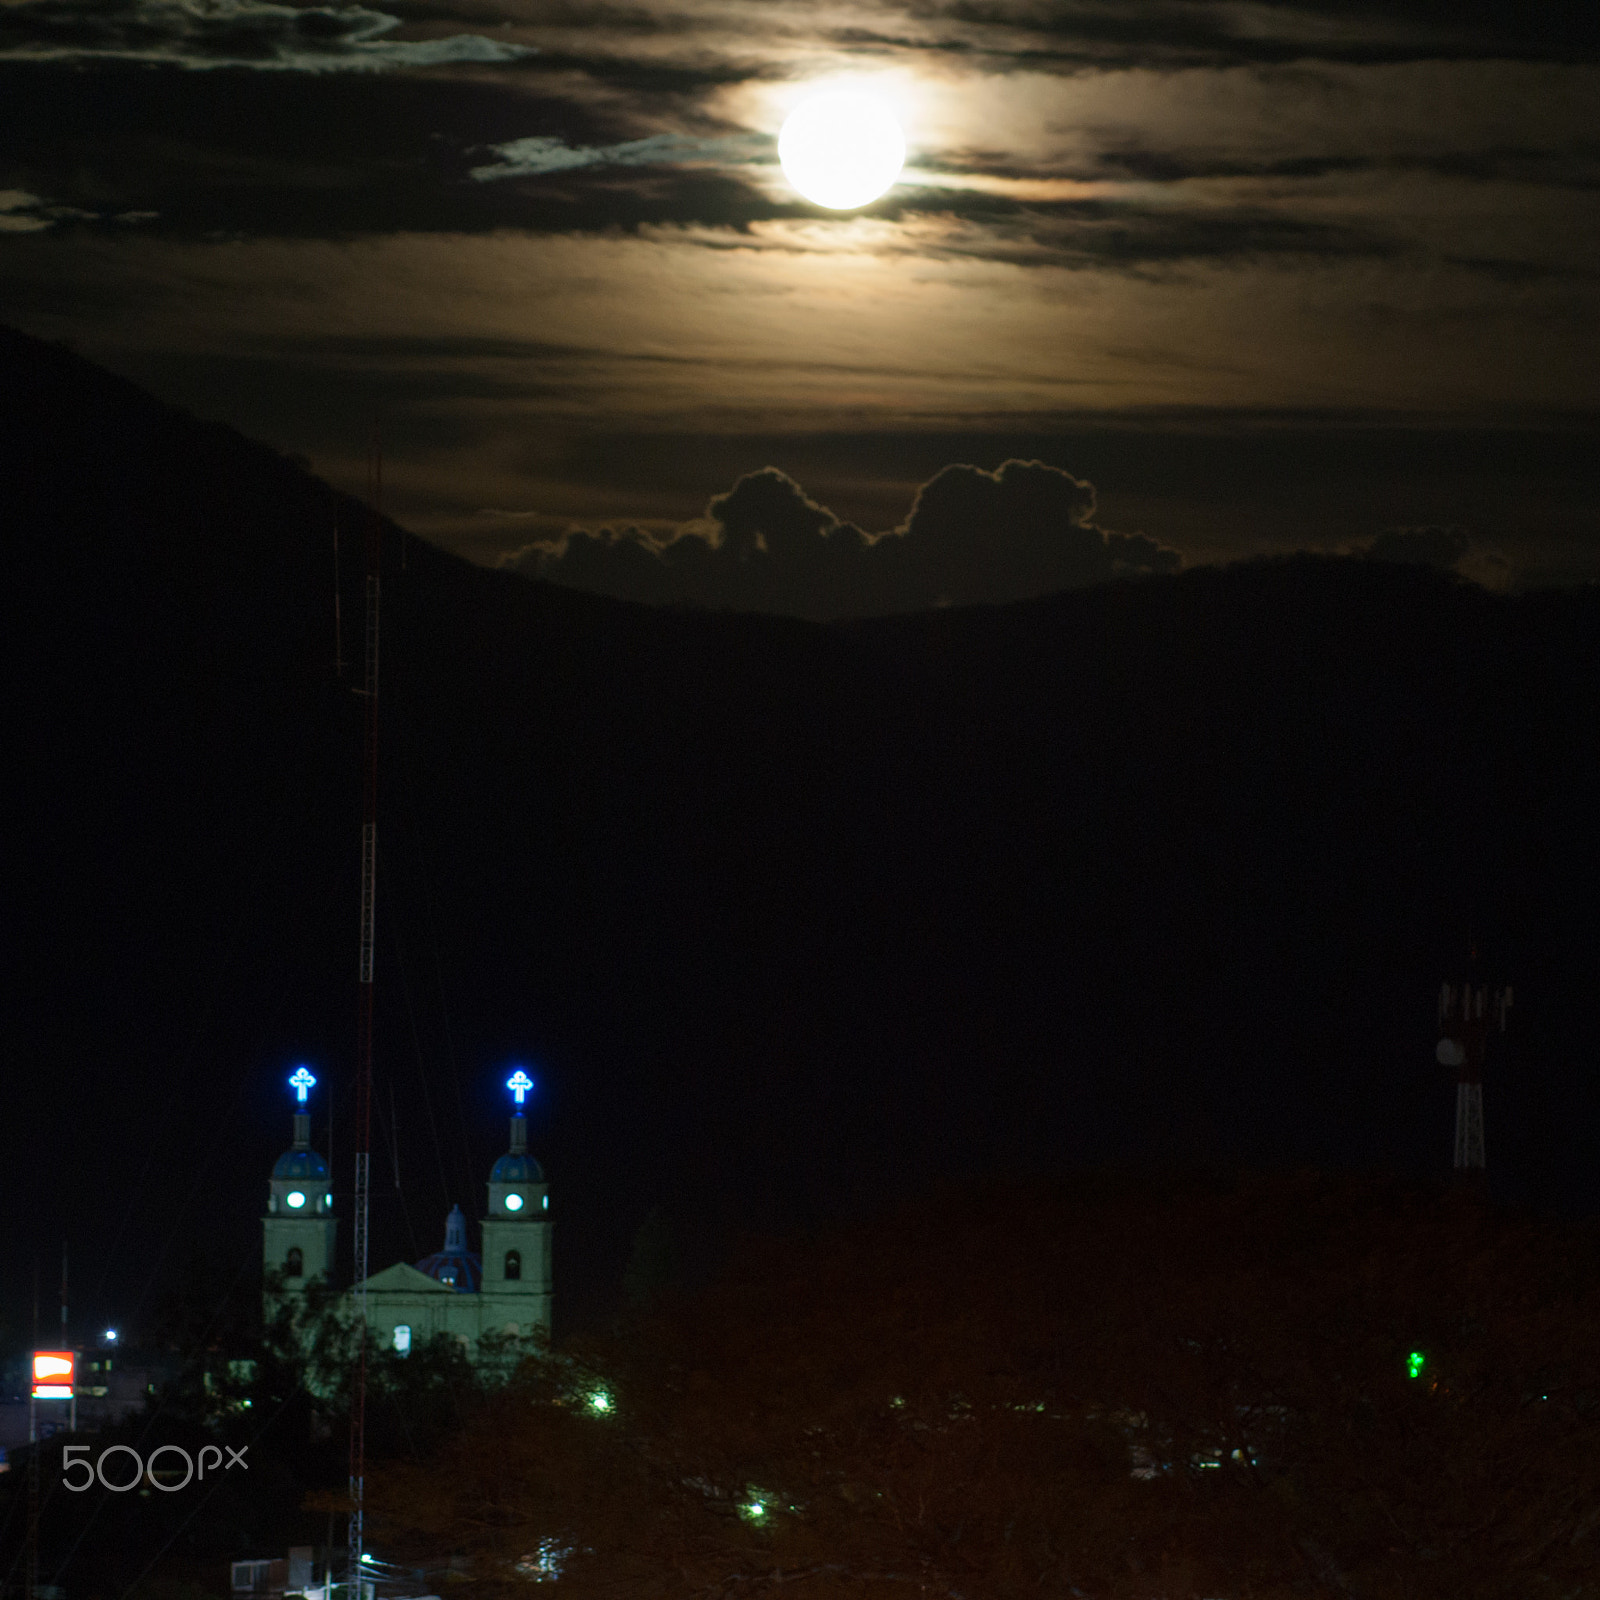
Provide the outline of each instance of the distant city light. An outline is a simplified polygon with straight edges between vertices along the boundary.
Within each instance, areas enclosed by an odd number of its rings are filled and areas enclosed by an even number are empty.
[[[523,1197],[515,1192],[506,1195],[504,1203],[507,1210],[513,1212],[519,1211],[524,1205]]]
[[[306,1195],[300,1191],[291,1191],[285,1197],[286,1203],[290,1209],[298,1210],[306,1204]]]
[[[402,1355],[408,1354],[411,1347],[411,1326],[404,1324],[399,1324],[393,1329],[393,1347],[396,1352]]]
[[[513,1093],[516,1104],[521,1107],[527,1094],[532,1091],[534,1084],[525,1071],[519,1068],[506,1082],[506,1087]]]
[[[548,1582],[557,1580],[561,1576],[564,1560],[572,1554],[572,1546],[561,1546],[555,1539],[547,1537],[541,1541],[537,1549],[521,1558],[515,1565],[514,1570],[518,1576],[533,1582]]]
[[[105,1330],[103,1335],[104,1339],[107,1343],[116,1343],[118,1336],[117,1330],[113,1328]]]
[[[747,1520],[754,1522],[759,1522],[764,1520],[767,1514],[767,1505],[763,1499],[756,1497],[745,1503],[740,1509],[740,1514]]]
[[[309,1091],[318,1081],[303,1064],[287,1080],[296,1092],[297,1103],[302,1105],[306,1103]]]
[[[1417,1351],[1412,1351],[1407,1358],[1407,1374],[1409,1378],[1416,1379],[1421,1375],[1426,1359],[1424,1353]]]
[[[587,1403],[590,1410],[597,1415],[608,1414],[613,1408],[614,1403],[610,1394],[603,1389],[596,1389],[587,1396]]]

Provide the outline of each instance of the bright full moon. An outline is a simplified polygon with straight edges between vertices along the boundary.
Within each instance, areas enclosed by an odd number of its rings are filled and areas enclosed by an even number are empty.
[[[899,175],[905,160],[905,138],[892,112],[880,101],[864,93],[841,90],[820,93],[802,102],[787,118],[779,135],[778,152],[781,166],[790,184],[805,198],[828,209],[842,210],[862,207],[886,192]]]

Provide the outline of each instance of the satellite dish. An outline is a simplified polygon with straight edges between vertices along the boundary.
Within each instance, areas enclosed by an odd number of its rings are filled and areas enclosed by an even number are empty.
[[[1465,1052],[1462,1046],[1457,1040],[1450,1038],[1442,1038],[1436,1048],[1436,1057],[1440,1064],[1449,1067],[1458,1067],[1465,1062]]]

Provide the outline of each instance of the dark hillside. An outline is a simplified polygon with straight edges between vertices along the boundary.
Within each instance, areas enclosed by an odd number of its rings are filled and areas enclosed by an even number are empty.
[[[383,815],[380,831],[380,1262],[432,1249],[449,1203],[475,1208],[500,1136],[498,1082],[513,1056],[541,1074],[535,1141],[556,1183],[563,1310],[606,1301],[637,1223],[658,1202],[690,1245],[728,1227],[797,1221],[930,1177],[1134,1156],[1444,1166],[1453,1090],[1433,1058],[1432,993],[1473,932],[1517,994],[1516,1024],[1487,1093],[1490,1161],[1507,1195],[1565,1207],[1595,1206],[1591,1000],[1600,972],[1595,836],[1600,610],[1589,592],[1494,597],[1417,569],[1313,559],[1213,570],[1008,606],[833,626],[630,607],[474,568],[389,529],[385,551]],[[250,1266],[266,1168],[288,1131],[280,1072],[304,1056],[342,1093],[353,1047],[359,723],[351,672],[334,674],[334,522],[341,528],[345,655],[359,643],[359,509],[271,451],[171,410],[59,348],[0,333],[0,510],[6,521],[6,1144],[0,1202],[48,1267],[66,1234],[84,1315],[145,1315],[194,1246]],[[391,1085],[402,1190],[392,1189]],[[336,1092],[335,1161],[349,1153]]]

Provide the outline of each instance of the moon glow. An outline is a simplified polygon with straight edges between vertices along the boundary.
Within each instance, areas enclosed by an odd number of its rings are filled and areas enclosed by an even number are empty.
[[[863,206],[882,195],[895,182],[905,162],[905,137],[893,113],[880,101],[866,94],[845,89],[816,94],[798,105],[783,124],[778,141],[779,160],[788,182],[805,198],[827,209],[846,210]]]

